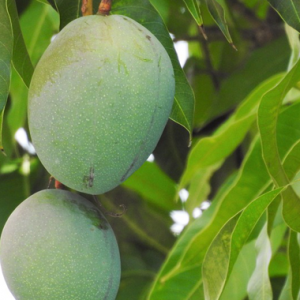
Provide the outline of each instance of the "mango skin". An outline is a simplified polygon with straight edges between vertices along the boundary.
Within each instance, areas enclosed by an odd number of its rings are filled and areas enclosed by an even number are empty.
[[[120,279],[120,257],[117,243],[113,232],[108,222],[92,203],[78,195],[62,190],[44,190],[33,195],[20,204],[10,216],[4,227],[0,242],[0,253],[2,270],[9,288],[17,300],[83,300],[114,300],[118,290]]]
[[[39,62],[34,73],[29,92],[28,114],[30,131],[35,148],[42,163],[51,175],[70,188],[89,194],[100,194],[110,190],[120,184],[142,165],[154,149],[162,133],[172,109],[175,86],[173,69],[169,56],[156,37],[145,28],[130,18],[118,15],[104,16],[94,15],[76,19],[65,27],[50,45]]]

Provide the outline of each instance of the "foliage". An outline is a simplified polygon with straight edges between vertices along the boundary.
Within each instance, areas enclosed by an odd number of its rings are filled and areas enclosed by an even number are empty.
[[[170,55],[175,72],[176,86],[175,102],[170,120],[154,153],[155,162],[147,162],[121,186],[103,195],[98,196],[105,210],[117,212],[119,205],[127,205],[127,212],[120,218],[108,217],[117,237],[121,252],[122,268],[121,284],[117,299],[177,300],[210,299],[299,299],[300,249],[299,243],[300,221],[300,110],[299,13],[300,1],[246,0],[205,0],[113,0],[112,13],[126,15],[139,22],[157,36]],[[48,187],[49,175],[35,156],[19,145],[14,137],[18,128],[23,127],[28,133],[26,116],[27,94],[33,68],[50,42],[52,36],[74,19],[80,16],[81,0],[3,0],[0,5],[0,111],[3,116],[0,143],[6,155],[0,155],[0,231],[12,210],[28,196]],[[189,215],[190,222],[179,235],[172,234],[170,213],[175,210],[185,210]],[[168,30],[174,37],[172,42],[187,41],[190,56],[181,70]],[[185,188],[189,193],[188,201],[182,201],[178,195]],[[199,218],[193,217],[194,210],[203,212]],[[204,211],[203,202],[208,200],[211,205]],[[93,5],[96,13],[99,2],[94,0]]]

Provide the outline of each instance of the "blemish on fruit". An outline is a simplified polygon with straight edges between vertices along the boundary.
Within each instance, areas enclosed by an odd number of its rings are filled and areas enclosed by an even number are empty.
[[[94,168],[92,165],[90,168],[89,175],[83,177],[83,180],[87,188],[90,187],[94,186],[93,185],[95,175],[94,172]]]
[[[150,41],[151,41],[151,37],[148,35],[146,35],[146,38]]]

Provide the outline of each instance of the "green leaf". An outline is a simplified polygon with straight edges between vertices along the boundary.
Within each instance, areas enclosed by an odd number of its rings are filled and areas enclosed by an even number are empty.
[[[6,104],[9,91],[10,84],[11,68],[11,62],[13,51],[13,37],[12,28],[7,5],[7,0],[1,1],[0,6],[0,38],[1,36],[0,43],[0,151],[4,153],[2,142],[2,126],[3,122],[4,110]]]
[[[197,287],[199,292],[202,283],[201,270],[203,259],[209,246],[214,238],[227,221],[244,208],[270,186],[271,180],[262,157],[260,140],[255,140],[251,146],[237,175],[232,183],[212,200],[212,206],[205,212],[202,217],[193,221],[186,229],[177,241],[160,271],[150,291],[147,299],[153,300],[166,298],[180,285],[180,292],[174,296],[174,300],[188,299],[189,293]],[[296,140],[300,139],[299,123],[300,107],[299,102],[289,106],[279,115],[278,122],[278,142],[280,146],[279,151],[280,155],[288,162],[290,158],[295,152],[291,150],[294,146]],[[292,126],[286,127],[286,120],[293,120]],[[295,165],[291,170],[294,172],[300,165]],[[289,135],[285,134],[288,128]],[[290,177],[293,174],[286,174]],[[286,156],[288,152],[290,156]]]
[[[48,1],[52,6],[54,8],[57,10],[60,16],[60,30],[73,20],[77,18],[81,15],[81,10],[82,0],[48,0]]]
[[[288,70],[290,70],[297,61],[298,61],[300,49],[299,32],[298,32],[291,27],[287,25],[286,24],[285,29],[290,46],[290,47],[292,50]]]
[[[296,232],[292,230],[290,230],[289,240],[288,245],[288,254],[289,262],[291,273],[291,283],[290,281],[291,287],[291,293],[294,300],[297,300],[298,298],[299,291],[300,287],[300,250]]]
[[[29,56],[27,50],[23,37],[19,22],[19,20],[15,0],[8,0],[8,10],[10,15],[12,26],[14,39],[13,50],[13,64],[16,70],[19,74],[28,88],[29,86],[34,69]]]
[[[223,225],[231,218],[246,206],[266,188],[269,178],[261,156],[261,150],[259,142],[255,141],[250,150],[235,180],[231,185],[229,189],[225,190],[217,201],[213,200],[212,202],[215,207],[212,215],[207,224],[203,218],[204,214],[201,218],[195,220],[184,232],[175,245],[157,277],[147,299],[165,299],[177,286],[181,286],[180,292],[175,294],[172,300],[179,300],[188,299],[190,291],[195,289],[195,287],[202,283],[201,274],[202,263],[208,247]],[[260,170],[258,174],[255,170]]]
[[[242,248],[248,239],[255,226],[267,208],[282,190],[281,188],[262,195],[248,205],[243,211],[241,215],[238,215],[229,220],[219,233],[211,245],[205,257],[203,264],[203,276],[204,290],[206,299],[217,299],[219,298],[232,270],[234,264]],[[226,249],[223,245],[227,245]],[[219,262],[221,258],[222,263]]]
[[[214,100],[215,104],[211,108],[210,117],[218,116],[218,115],[223,114],[239,104],[261,84],[276,74],[286,72],[287,65],[290,57],[290,48],[286,39],[286,37],[282,37],[271,42],[265,46],[254,51],[250,55],[243,65],[243,67],[239,66],[237,68],[230,76],[221,82],[220,90],[217,95],[217,99]],[[226,61],[227,53],[222,56],[222,61]],[[231,57],[233,61],[235,56]],[[261,67],[263,64],[264,68]]]
[[[280,295],[279,300],[293,300],[291,293],[291,273],[289,273],[286,279],[286,281]]]
[[[300,1],[298,0],[284,0],[286,1],[278,0],[268,0],[269,2],[278,13],[284,21],[299,32],[300,32]]]
[[[256,263],[256,267],[254,271],[248,284],[248,294],[250,300],[272,300],[273,298],[271,285],[268,272],[270,261],[271,261],[272,253],[271,245],[267,230],[267,224],[265,224],[260,233],[255,243],[256,247],[258,253]]]
[[[112,10],[112,14],[118,14],[127,16],[138,22],[155,35],[165,48],[169,55],[173,66],[175,77],[176,86],[175,93],[174,103],[171,114],[170,119],[186,128],[191,136],[194,110],[194,94],[179,63],[178,58],[168,31],[160,16],[148,0],[139,0],[135,1],[131,0],[120,0],[118,1],[113,1]]]
[[[223,34],[226,38],[228,42],[232,45],[234,49],[236,49],[233,43],[231,36],[229,32],[228,26],[225,17],[225,12],[221,4],[215,0],[206,0],[207,7],[212,17],[216,23],[219,27]]]
[[[261,137],[263,155],[265,163],[269,173],[273,180],[276,186],[284,186],[288,184],[289,180],[282,165],[278,150],[276,131],[278,116],[283,99],[287,93],[300,79],[300,62],[298,62],[287,74],[276,87],[271,90],[264,95],[261,101],[258,112],[258,124]],[[283,192],[283,217],[289,226],[296,231],[300,231],[300,221],[298,217],[300,213],[300,201],[291,186]]]
[[[0,236],[4,225],[9,216],[16,207],[26,198],[24,177],[19,174],[19,172],[15,172],[8,175],[0,175],[0,188],[1,192],[0,203]]]
[[[58,32],[59,27],[59,17],[57,13],[51,6],[35,1],[33,1],[26,10],[20,17],[20,23],[23,34],[24,39],[32,62],[35,66],[38,61],[48,46],[49,46],[52,36]]]
[[[26,45],[30,56],[34,64],[36,64],[50,43],[51,38],[58,30],[58,22],[59,22],[57,13],[48,5],[36,1],[32,1],[20,19],[20,23]],[[18,128],[26,126],[27,112],[27,105],[28,89],[18,74],[13,69],[11,80],[10,96],[11,98],[11,105],[7,112],[7,121],[12,134],[13,136]]]
[[[257,110],[259,102],[264,93],[265,93],[276,85],[281,77],[281,75],[277,75],[267,80],[257,87],[244,101],[228,121],[225,122],[212,136],[203,138],[193,147],[189,155],[186,168],[181,178],[180,183],[178,188],[179,190],[187,186],[191,182],[198,172],[201,172],[201,169],[209,167],[220,162],[229,155],[230,155],[243,139],[255,119],[255,114]]]
[[[199,5],[200,4],[196,1],[198,0],[183,0],[185,3],[187,8],[190,12],[193,17],[199,26],[201,26],[203,25],[203,21]]]
[[[207,199],[211,189],[210,186],[210,180],[214,173],[220,166],[223,161],[215,165],[203,169],[199,169],[199,172],[195,175],[190,183],[188,192],[189,192],[188,200],[187,201],[185,205],[185,208],[191,217],[194,209]]]
[[[175,184],[155,163],[145,162],[141,168],[140,168],[127,179],[122,185],[126,187],[137,192],[155,206],[168,212],[176,208],[176,204],[174,200],[174,196],[176,192],[176,188]]]
[[[250,278],[254,270],[256,257],[255,252],[255,240],[247,244],[243,247],[234,266],[228,281],[220,298],[220,300],[239,300],[246,299],[247,293],[247,285]]]
[[[0,35],[1,39],[0,46],[0,101],[0,114],[4,109],[6,103],[9,91],[11,71],[11,62],[13,50],[13,36],[11,24],[7,6],[7,0],[5,0],[0,2]]]

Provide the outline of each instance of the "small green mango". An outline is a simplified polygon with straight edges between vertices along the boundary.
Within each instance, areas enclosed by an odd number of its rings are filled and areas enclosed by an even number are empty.
[[[28,108],[29,128],[36,151],[41,161],[50,174],[65,185],[82,192],[92,194],[100,194],[110,190],[120,184],[142,165],[154,149],[166,124],[172,108],[175,86],[173,68],[167,52],[154,35],[145,28],[130,18],[119,15],[104,16],[94,15],[79,18],[73,21],[62,30],[44,53],[35,70],[30,87]]]
[[[33,195],[20,204],[10,216],[4,227],[0,242],[0,255],[3,274],[9,288],[16,299],[25,300],[103,300],[114,300],[118,290],[120,279],[120,257],[117,243],[113,232],[108,222],[94,205],[80,196],[63,190],[44,190]]]

